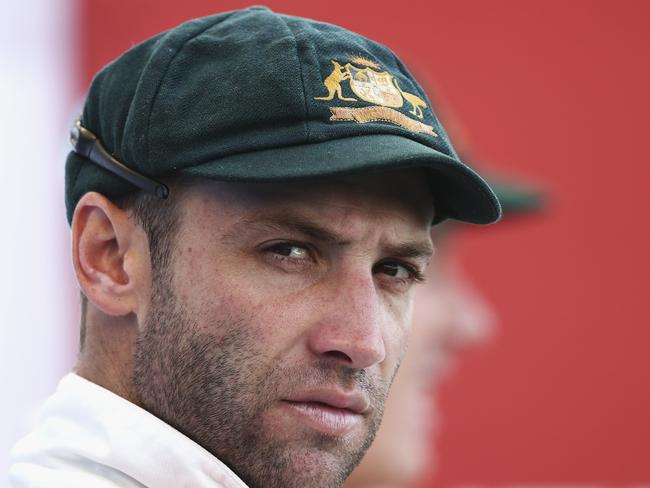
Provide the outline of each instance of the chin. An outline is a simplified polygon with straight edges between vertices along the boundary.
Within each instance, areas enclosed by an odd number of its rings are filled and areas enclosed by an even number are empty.
[[[435,455],[432,451],[429,439],[424,439],[420,437],[396,440],[394,442],[377,444],[373,445],[368,453],[359,466],[351,475],[346,483],[344,488],[366,488],[374,486],[405,486],[420,480],[424,475],[432,472],[432,464],[435,469]]]
[[[384,465],[393,469],[386,469],[386,480],[390,479],[391,483],[399,486],[411,484],[419,480],[425,472],[431,472],[431,462],[432,456],[428,449],[420,450],[414,449],[410,449],[403,452],[399,459],[392,458],[390,462]]]

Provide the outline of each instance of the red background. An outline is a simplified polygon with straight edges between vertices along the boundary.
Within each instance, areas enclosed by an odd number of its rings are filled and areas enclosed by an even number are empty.
[[[647,153],[650,74],[650,2],[477,0],[447,1],[395,1],[265,2],[274,10],[336,23],[391,46],[448,104],[461,122],[475,154],[495,169],[538,183],[546,190],[549,204],[545,215],[504,223],[489,229],[469,229],[460,244],[467,271],[493,303],[501,319],[499,332],[491,344],[467,354],[452,382],[443,388],[444,426],[440,441],[440,466],[435,487],[474,483],[479,485],[581,483],[620,485],[650,481],[650,336],[648,314],[650,227],[648,223],[650,170]],[[80,91],[85,90],[94,72],[131,45],[188,18],[248,6],[246,2],[97,0],[80,2]]]

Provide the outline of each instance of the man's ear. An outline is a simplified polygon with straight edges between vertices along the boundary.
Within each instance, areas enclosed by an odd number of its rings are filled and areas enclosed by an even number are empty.
[[[126,212],[115,205],[104,196],[95,192],[87,192],[79,201],[75,209],[71,228],[73,263],[79,284],[84,294],[95,306],[107,315],[120,316],[138,312],[138,288],[146,278],[144,274],[148,268],[148,249],[144,232]]]

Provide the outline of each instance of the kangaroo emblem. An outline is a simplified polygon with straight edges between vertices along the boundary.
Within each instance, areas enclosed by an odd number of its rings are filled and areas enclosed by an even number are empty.
[[[424,100],[410,93],[402,91],[401,87],[400,87],[396,78],[393,78],[396,87],[404,98],[406,100],[411,104],[412,108],[409,112],[421,119],[423,118],[423,113],[422,108],[428,108],[428,107]]]
[[[349,71],[344,69],[340,64],[333,60],[331,60],[334,67],[333,71],[327,76],[323,82],[328,91],[328,95],[325,97],[313,97],[317,100],[332,100],[336,93],[337,98],[344,101],[356,101],[356,98],[347,98],[342,95],[341,82],[351,77]]]

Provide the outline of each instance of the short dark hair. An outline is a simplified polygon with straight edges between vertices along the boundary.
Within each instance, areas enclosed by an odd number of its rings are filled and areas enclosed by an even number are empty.
[[[145,231],[148,241],[152,271],[152,281],[155,283],[162,273],[170,266],[173,255],[174,242],[176,237],[180,221],[179,202],[185,190],[190,185],[191,179],[185,178],[167,178],[162,180],[170,189],[170,195],[166,200],[140,190],[136,190],[112,199],[113,203],[121,209],[127,211]],[[88,300],[82,290],[81,295],[80,339],[80,351],[83,351],[86,333],[86,323],[88,304]]]

